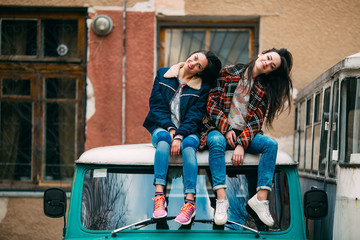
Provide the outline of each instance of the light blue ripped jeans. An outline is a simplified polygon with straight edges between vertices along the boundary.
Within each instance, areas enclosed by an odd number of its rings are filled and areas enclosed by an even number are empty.
[[[165,186],[170,154],[170,151],[172,140],[169,132],[161,128],[157,128],[151,136],[151,140],[154,147],[156,148],[154,164],[154,185],[161,185]],[[185,194],[189,193],[196,194],[196,187],[198,167],[197,163],[196,150],[200,143],[199,138],[194,134],[185,137],[182,141],[181,146],[181,151],[183,159],[183,168],[184,190]]]
[[[245,151],[245,153],[257,154],[261,153],[261,155],[258,167],[257,191],[261,189],[271,190],[272,180],[275,168],[278,146],[276,140],[270,137],[259,134],[257,134],[253,139],[248,147]],[[225,138],[218,130],[214,130],[208,133],[207,140],[207,144],[209,148],[209,164],[210,170],[212,174],[213,188],[214,191],[222,188],[226,188],[226,177],[225,154],[226,149],[232,149],[227,143]]]

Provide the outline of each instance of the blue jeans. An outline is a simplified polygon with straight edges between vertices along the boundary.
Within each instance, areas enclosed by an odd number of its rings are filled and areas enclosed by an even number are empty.
[[[172,140],[169,132],[161,128],[157,128],[153,133],[151,137],[152,144],[156,148],[154,164],[154,185],[166,185],[166,178],[167,174]],[[197,163],[196,150],[200,143],[199,138],[194,134],[185,137],[182,141],[181,146],[181,151],[183,159],[183,168],[184,190],[185,194],[189,193],[196,194],[196,187],[198,167]]]
[[[270,137],[258,134],[253,138],[248,148],[244,151],[247,153],[256,154],[261,154],[261,155],[258,167],[257,192],[260,189],[264,189],[271,190],[272,180],[275,168],[278,146],[276,140]],[[213,130],[208,134],[207,138],[207,142],[209,149],[209,164],[210,170],[212,174],[213,188],[214,191],[222,188],[226,188],[226,177],[225,154],[225,149],[232,149],[227,143],[225,138],[218,130]]]

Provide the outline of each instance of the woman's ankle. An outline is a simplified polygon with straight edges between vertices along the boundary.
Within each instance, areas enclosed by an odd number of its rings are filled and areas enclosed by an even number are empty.
[[[225,188],[220,188],[222,189],[217,189],[216,192],[218,201],[220,199],[226,199],[224,200],[228,199],[226,197],[226,193]]]

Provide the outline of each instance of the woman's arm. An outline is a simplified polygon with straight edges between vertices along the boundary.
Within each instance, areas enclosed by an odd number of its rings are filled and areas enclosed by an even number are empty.
[[[196,132],[200,124],[202,119],[206,113],[206,106],[208,98],[209,91],[210,89],[209,85],[203,83],[202,90],[198,99],[194,105],[189,108],[186,114],[184,119],[181,123],[179,127],[176,131],[175,136],[180,135],[184,137],[185,137]]]
[[[232,129],[225,114],[223,110],[223,102],[226,97],[224,93],[226,80],[230,77],[227,72],[223,69],[221,72],[220,76],[217,81],[217,86],[214,88],[210,90],[207,107],[207,113],[211,121],[217,128],[222,134],[224,134],[228,131]]]
[[[172,121],[171,120],[171,111],[170,111],[168,103],[166,103],[165,99],[164,99],[160,90],[160,75],[162,74],[159,69],[155,78],[151,94],[149,101],[150,111],[152,120],[160,127],[161,127],[167,130],[170,127],[176,128]]]

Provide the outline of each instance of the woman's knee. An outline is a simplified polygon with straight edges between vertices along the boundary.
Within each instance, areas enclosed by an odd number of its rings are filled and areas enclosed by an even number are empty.
[[[225,138],[220,132],[216,131],[211,131],[208,135],[207,139],[207,143],[210,148],[214,147],[218,147],[225,148],[226,146],[226,140]]]
[[[164,141],[168,143],[170,146],[172,142],[172,140],[171,135],[168,133],[170,132],[168,132],[164,130],[165,131],[158,131],[160,132],[156,133],[157,141],[158,144],[160,141]]]
[[[185,149],[189,147],[194,148],[192,149],[197,149],[198,146],[200,142],[198,138],[195,136],[190,135],[183,139],[182,143],[181,144],[181,150]]]
[[[271,137],[267,137],[267,141],[266,142],[268,147],[269,147],[276,150],[278,149],[278,143],[275,139]]]

